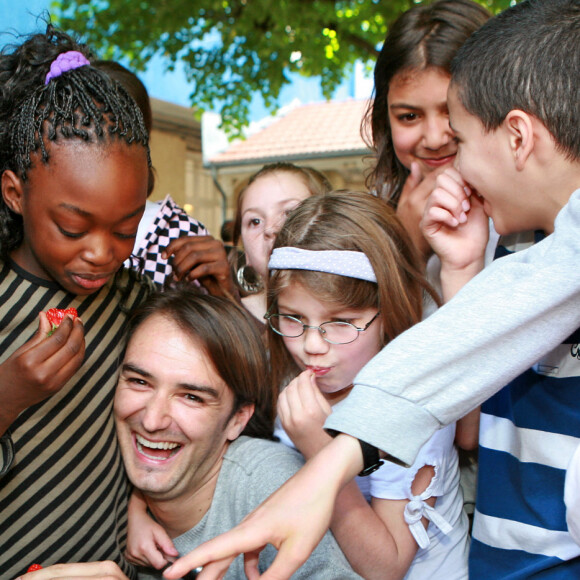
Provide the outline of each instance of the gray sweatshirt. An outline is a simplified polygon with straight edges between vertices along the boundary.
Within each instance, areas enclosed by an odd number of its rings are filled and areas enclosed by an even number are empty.
[[[554,233],[528,249],[497,260],[472,280],[450,301],[427,319],[396,338],[365,366],[355,379],[355,386],[347,398],[334,408],[324,427],[349,434],[374,445],[407,464],[412,464],[418,451],[437,429],[458,419],[487,399],[556,346],[580,326],[580,190],[576,190],[556,219]]]

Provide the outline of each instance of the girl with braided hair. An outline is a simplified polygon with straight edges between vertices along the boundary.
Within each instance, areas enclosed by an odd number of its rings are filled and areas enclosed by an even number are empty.
[[[111,410],[122,333],[128,313],[152,291],[152,283],[122,266],[130,254],[147,197],[150,162],[147,131],[139,108],[123,87],[90,64],[91,54],[87,47],[49,25],[45,33],[33,35],[17,46],[5,48],[0,57],[0,311],[0,511],[0,578],[16,578],[33,562],[46,566],[56,563],[110,560],[119,578],[136,574],[122,557],[126,533],[127,484],[116,441]],[[67,315],[52,335],[46,311],[52,308],[77,310],[79,318]]]

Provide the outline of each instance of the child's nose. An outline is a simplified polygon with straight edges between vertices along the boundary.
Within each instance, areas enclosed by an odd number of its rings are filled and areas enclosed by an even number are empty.
[[[267,223],[264,232],[265,237],[268,239],[275,239],[279,232],[285,220],[283,217],[276,217]]]
[[[323,337],[319,329],[314,327],[309,327],[305,329],[303,336],[304,344],[304,350],[311,354],[322,354],[328,351],[330,344]]]
[[[280,228],[277,224],[274,224],[269,226],[264,229],[264,237],[269,240],[273,241],[276,237],[278,233]]]
[[[106,236],[99,235],[97,236],[91,236],[91,238],[87,240],[87,246],[84,253],[85,260],[97,266],[106,265],[110,263],[114,258],[114,250],[113,246],[109,241]]]
[[[429,149],[436,150],[448,144],[453,137],[453,135],[447,116],[434,116],[427,121],[424,137],[425,147]]]

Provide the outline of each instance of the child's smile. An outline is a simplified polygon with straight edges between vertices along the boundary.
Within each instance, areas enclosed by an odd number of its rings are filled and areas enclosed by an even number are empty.
[[[453,162],[457,148],[453,132],[449,126],[447,102],[447,91],[449,83],[449,75],[434,67],[424,70],[412,72],[404,71],[394,76],[389,86],[388,101],[388,111],[394,150],[397,157],[402,164],[409,169],[414,161],[418,163],[423,176],[438,168]]]

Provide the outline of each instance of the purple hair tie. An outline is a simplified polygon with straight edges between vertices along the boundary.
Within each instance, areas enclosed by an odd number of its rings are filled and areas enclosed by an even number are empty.
[[[49,83],[50,80],[58,77],[65,72],[90,64],[89,60],[80,52],[76,51],[69,51],[59,54],[58,56],[52,63],[45,79],[45,85]]]

